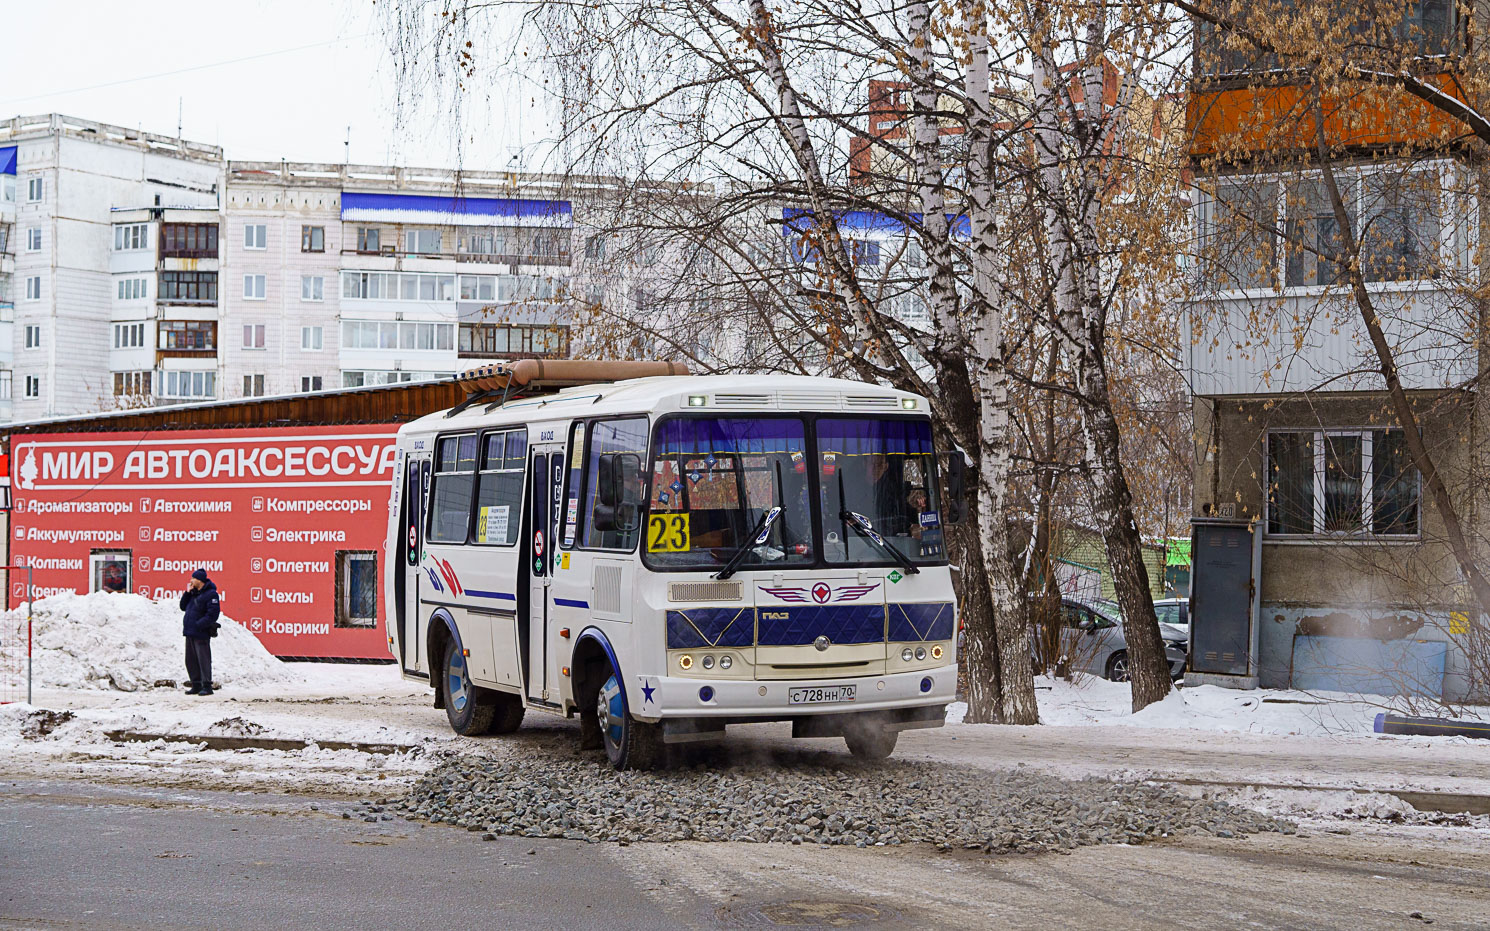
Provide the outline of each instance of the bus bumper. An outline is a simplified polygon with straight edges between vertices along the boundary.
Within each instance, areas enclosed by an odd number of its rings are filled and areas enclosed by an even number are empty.
[[[902,673],[835,679],[769,680],[718,679],[671,677],[642,677],[642,696],[650,687],[654,700],[630,711],[634,718],[650,722],[674,718],[728,719],[728,723],[746,723],[865,712],[885,712],[943,706],[956,699],[957,666],[950,665],[937,668]],[[854,686],[853,700],[795,704],[790,699],[793,689],[834,687]],[[885,715],[888,722],[904,719],[907,727],[937,726],[925,722],[925,713]]]

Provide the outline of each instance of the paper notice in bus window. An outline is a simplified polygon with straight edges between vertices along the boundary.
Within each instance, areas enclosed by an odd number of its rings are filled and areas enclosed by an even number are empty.
[[[476,537],[479,542],[486,543],[507,543],[507,535],[509,506],[484,506],[479,509],[478,524]]]

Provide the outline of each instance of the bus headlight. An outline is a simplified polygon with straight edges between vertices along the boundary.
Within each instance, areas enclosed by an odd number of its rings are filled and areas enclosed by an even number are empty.
[[[690,669],[693,664],[693,658],[689,655],[685,654],[679,657],[679,664],[681,669],[686,670]]]
[[[942,658],[944,651],[942,646],[940,644],[932,646],[931,655],[933,659],[938,659]]]
[[[915,651],[915,656],[916,660],[921,661],[926,660],[927,652],[924,647],[917,647]]]
[[[908,662],[912,661],[913,657],[913,652],[911,648],[907,647],[902,650],[901,657],[903,661]]]
[[[714,668],[715,662],[713,655],[705,655],[702,659],[701,664],[704,669],[708,670]]]
[[[726,670],[732,667],[733,661],[731,655],[726,654],[719,657],[719,666],[721,670]]]

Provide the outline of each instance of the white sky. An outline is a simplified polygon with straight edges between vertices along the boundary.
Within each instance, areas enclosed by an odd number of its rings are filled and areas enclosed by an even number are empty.
[[[25,4],[6,1],[2,4],[6,52],[0,59],[0,119],[53,112],[175,136],[180,102],[182,134],[190,140],[221,145],[230,159],[342,162],[346,156],[349,126],[351,161],[454,168],[457,160],[453,123],[442,106],[427,105],[396,126],[393,70],[382,23],[369,0],[149,0],[133,3],[93,0]],[[543,112],[512,78],[483,90],[470,103],[475,128],[460,159],[466,169],[497,170],[510,166],[520,145],[526,148],[520,167],[539,171],[539,141],[547,136]]]

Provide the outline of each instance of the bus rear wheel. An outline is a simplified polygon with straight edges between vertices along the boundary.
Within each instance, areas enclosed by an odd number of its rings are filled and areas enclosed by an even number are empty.
[[[497,711],[497,704],[493,695],[486,690],[475,686],[470,680],[464,655],[452,637],[447,643],[445,651],[443,685],[445,692],[445,707],[450,725],[455,732],[463,736],[477,736],[485,734],[491,730]]]
[[[638,722],[629,713],[617,674],[613,671],[598,692],[596,709],[597,721],[607,755],[613,766],[619,770],[648,770],[656,768],[662,762],[665,752],[660,725]]]

